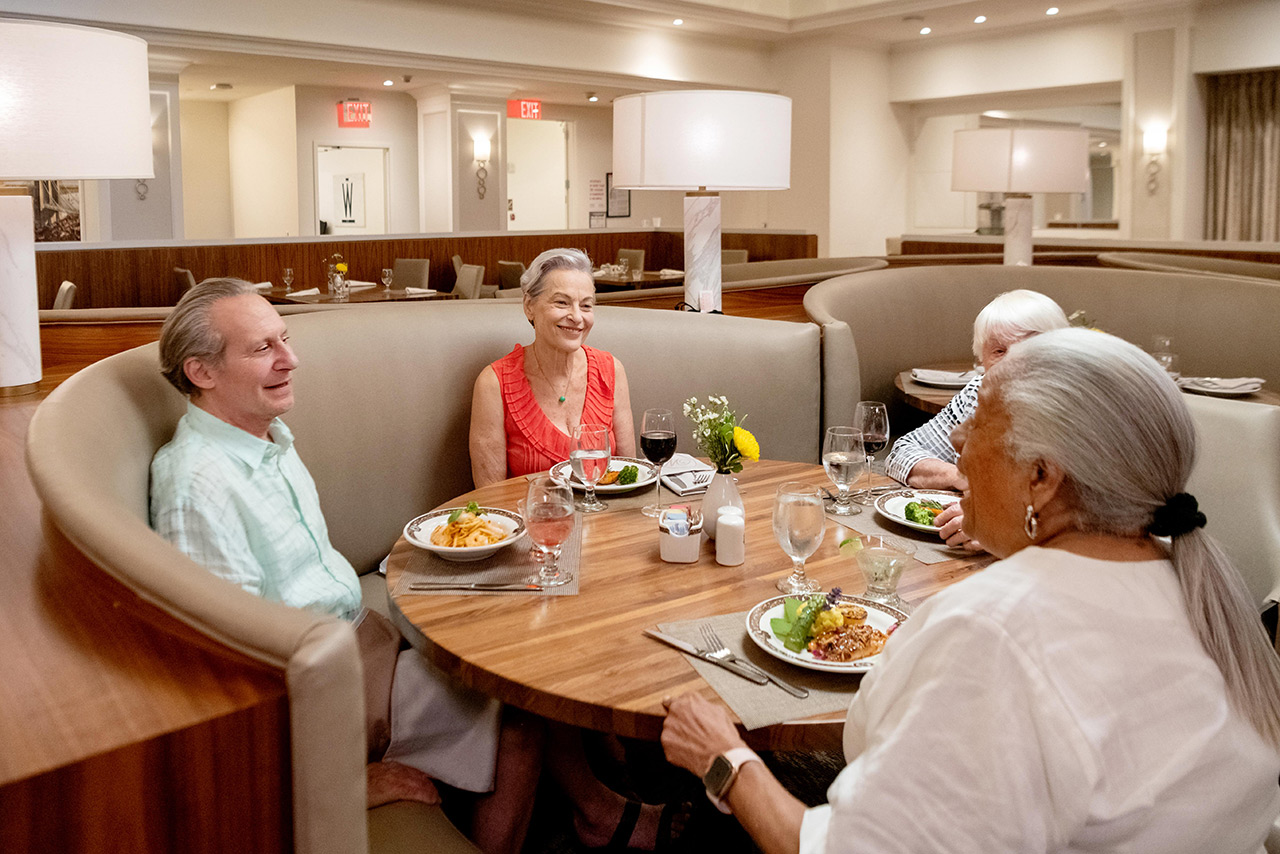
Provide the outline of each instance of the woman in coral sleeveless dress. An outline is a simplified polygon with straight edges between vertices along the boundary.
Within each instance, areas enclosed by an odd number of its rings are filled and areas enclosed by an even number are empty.
[[[610,446],[614,455],[635,456],[635,438],[626,375],[621,363],[609,353],[584,345],[594,323],[595,290],[590,259],[580,250],[554,249],[541,253],[523,275],[524,310],[536,333],[530,346],[516,345],[511,353],[485,368],[475,382],[469,443],[474,484],[478,487],[512,477],[546,470],[569,457],[574,427],[584,423],[610,424]]]

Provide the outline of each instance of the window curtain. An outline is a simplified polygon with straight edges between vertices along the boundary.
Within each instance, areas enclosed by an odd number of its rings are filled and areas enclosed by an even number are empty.
[[[1206,89],[1208,137],[1206,236],[1211,239],[1251,241],[1280,241],[1280,70],[1209,76]]]

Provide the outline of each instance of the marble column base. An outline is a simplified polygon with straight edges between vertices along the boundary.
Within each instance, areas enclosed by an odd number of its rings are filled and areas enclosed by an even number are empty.
[[[684,197],[684,242],[685,302],[703,312],[721,309],[721,208],[718,194],[700,194],[690,193]]]
[[[1031,195],[1006,193],[1004,197],[1003,221],[1004,225],[1004,265],[1031,266],[1032,262],[1033,245],[1032,228],[1034,215]]]
[[[0,388],[23,387],[39,382],[42,376],[40,349],[35,257],[33,201],[30,196],[0,196]]]

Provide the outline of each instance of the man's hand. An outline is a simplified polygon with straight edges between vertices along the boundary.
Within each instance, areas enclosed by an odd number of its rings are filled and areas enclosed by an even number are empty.
[[[707,772],[716,756],[735,747],[745,746],[724,707],[713,703],[694,693],[685,693],[672,702],[664,699],[663,703],[668,709],[661,737],[661,742],[668,760],[700,777]]]
[[[911,469],[907,477],[907,484],[912,487],[923,489],[949,489],[964,492],[969,486],[967,480],[959,471],[956,465],[934,458],[926,458],[918,461]]]
[[[367,784],[367,808],[371,809],[397,800],[416,801],[431,805],[441,803],[441,798],[431,778],[420,770],[394,761],[383,761],[368,764],[366,768]]]
[[[962,547],[971,551],[982,551],[983,547],[963,530],[963,517],[960,502],[956,501],[949,505],[935,517],[934,524],[939,530],[939,535],[949,547]]]

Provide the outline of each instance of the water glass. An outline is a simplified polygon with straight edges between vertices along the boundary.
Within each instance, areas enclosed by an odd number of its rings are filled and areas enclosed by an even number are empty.
[[[283,272],[283,280],[285,285],[286,293],[291,292],[294,279],[294,273],[293,268],[286,267]]]
[[[824,440],[822,462],[828,478],[836,485],[838,492],[830,510],[833,514],[843,516],[856,515],[863,511],[851,500],[849,489],[857,480],[866,465],[864,457],[865,453],[862,434],[853,428],[845,426],[834,426],[827,429]]]
[[[780,485],[775,496],[772,521],[775,537],[785,553],[793,560],[793,570],[790,576],[777,582],[777,589],[786,594],[803,594],[815,592],[821,588],[818,582],[805,575],[805,560],[817,550],[825,533],[825,519],[822,492],[816,485],[800,482],[787,482]]]
[[[390,289],[393,278],[393,268],[381,268],[381,281],[386,289]]]
[[[876,401],[860,401],[855,412],[854,429],[862,433],[866,464],[866,488],[854,494],[853,500],[864,505],[871,505],[874,500],[871,491],[871,482],[873,455],[887,447],[889,436],[889,423],[886,404]]]
[[[1156,361],[1175,382],[1180,378],[1180,367],[1178,357],[1176,353],[1165,351],[1158,351],[1151,354]]]
[[[596,496],[595,490],[596,484],[608,469],[611,456],[609,426],[598,424],[582,424],[574,429],[570,458],[572,471],[585,486],[585,495],[577,508],[584,513],[598,512],[606,509],[607,505]]]
[[[558,561],[563,545],[572,534],[575,522],[572,489],[567,485],[544,475],[531,479],[525,499],[518,503],[519,510],[541,563],[539,571],[527,579],[527,583],[548,587],[560,586],[573,580],[572,573],[559,570]]]
[[[646,459],[658,465],[657,501],[642,508],[643,515],[660,518],[662,509],[661,494],[661,478],[663,465],[674,455],[677,441],[671,409],[646,409],[643,413],[640,440],[640,448]]]
[[[870,535],[860,550],[855,553],[857,562],[866,582],[865,598],[887,604],[902,610],[909,610],[908,606],[901,600],[896,591],[903,570],[913,563],[917,548],[915,544],[906,539],[889,535]]]

